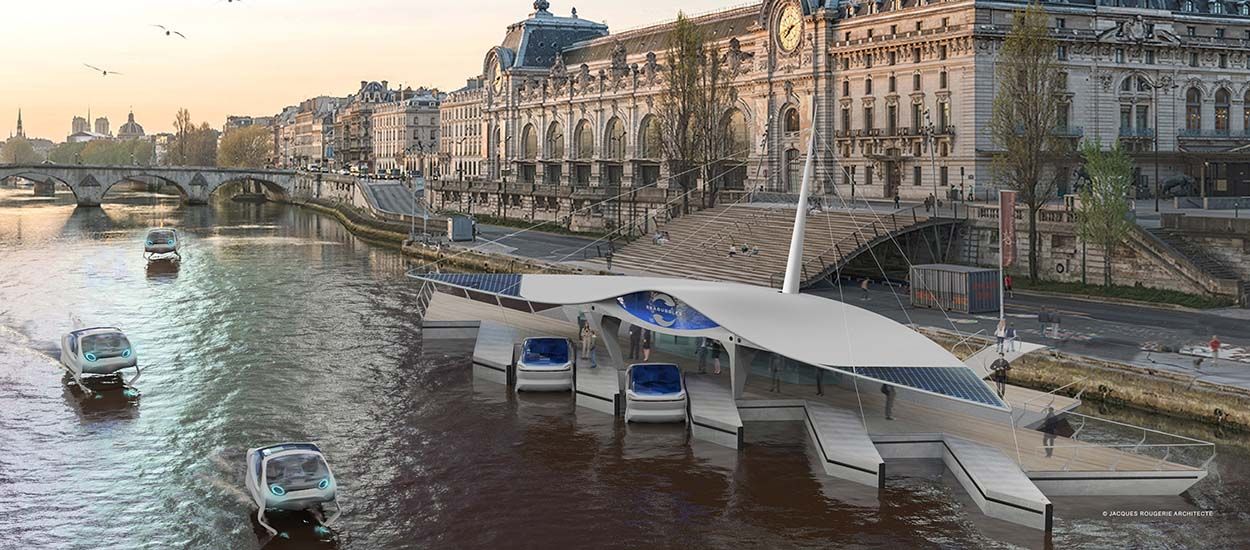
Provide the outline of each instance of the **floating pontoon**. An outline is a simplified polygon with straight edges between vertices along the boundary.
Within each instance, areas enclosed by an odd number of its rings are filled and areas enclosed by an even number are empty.
[[[682,422],[686,420],[687,404],[687,394],[681,371],[677,365],[668,363],[644,363],[631,365],[627,370],[626,403],[625,422]]]
[[[130,342],[120,329],[113,327],[94,327],[76,329],[62,336],[60,362],[67,370],[75,383],[88,394],[93,392],[83,381],[88,374],[92,377],[110,377],[118,375],[119,371],[133,367],[136,375],[124,384],[132,384],[140,377],[141,371],[137,363],[137,356]]]
[[[573,346],[568,339],[560,337],[534,337],[525,339],[516,366],[516,375],[515,387],[516,391],[566,391],[571,389],[573,384]]]
[[[176,230],[171,228],[156,228],[148,231],[145,242],[144,253],[144,257],[149,261],[168,259],[181,260],[178,250],[179,244],[179,238]]]
[[[305,511],[311,512],[323,525],[332,522],[340,514],[336,494],[336,483],[332,472],[319,447],[312,443],[283,443],[265,447],[249,449],[247,453],[247,473],[245,482],[249,493],[259,509],[257,515],[258,522],[273,535],[278,532],[266,522],[265,512],[272,510],[292,512]],[[334,514],[325,519],[323,505],[334,502]]]

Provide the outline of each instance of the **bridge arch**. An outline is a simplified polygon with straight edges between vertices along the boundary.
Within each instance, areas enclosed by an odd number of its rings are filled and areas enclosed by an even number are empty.
[[[211,196],[221,189],[236,183],[245,183],[250,181],[259,183],[266,191],[273,193],[281,197],[285,197],[289,194],[289,190],[279,183],[269,178],[259,177],[252,175],[240,175],[224,179],[212,186],[207,191],[207,196]]]
[[[184,200],[189,196],[188,190],[179,182],[168,177],[157,174],[148,173],[142,170],[140,173],[128,174],[119,177],[109,178],[113,181],[104,186],[99,195],[101,201],[106,197],[111,189],[118,184],[127,181],[143,181],[136,178],[141,178],[157,180],[165,184],[175,186]]]
[[[54,192],[57,186],[61,186],[67,189],[74,194],[77,203],[79,200],[78,191],[70,183],[59,177],[34,169],[21,171],[11,172],[0,172],[0,182],[16,178],[22,178],[34,181],[36,185],[35,192],[39,195],[41,184],[51,183],[51,187],[47,191]],[[40,182],[34,178],[45,178],[46,182]]]

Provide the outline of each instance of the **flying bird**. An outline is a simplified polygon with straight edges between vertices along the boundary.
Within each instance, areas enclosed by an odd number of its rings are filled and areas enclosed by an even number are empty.
[[[111,74],[114,75],[122,75],[122,73],[114,71],[110,71],[99,68],[89,64],[84,63],[84,67],[85,66],[95,71],[100,72],[103,76],[107,76]]]
[[[182,33],[168,28],[162,25],[155,24],[151,26],[159,28],[164,31],[166,36],[176,35],[184,39],[187,37]]]

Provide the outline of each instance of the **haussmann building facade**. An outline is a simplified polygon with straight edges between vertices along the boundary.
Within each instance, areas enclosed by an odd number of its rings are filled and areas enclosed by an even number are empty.
[[[994,95],[995,59],[1021,2],[907,0],[825,3],[816,0],[768,0],[691,18],[710,37],[737,94],[737,103],[720,117],[729,142],[714,172],[721,202],[738,200],[747,193],[797,193],[810,127],[817,130],[816,193],[858,198],[984,196],[995,187],[991,163],[996,149],[988,129]],[[618,33],[576,14],[554,16],[546,0],[537,0],[529,17],[507,28],[503,41],[484,55],[479,142],[481,177],[466,181],[446,175],[431,185],[431,200],[437,208],[531,220],[555,220],[579,228],[610,228],[634,224],[681,206],[659,143],[659,112],[665,85],[668,23]],[[1190,179],[1211,195],[1250,195],[1250,2],[1119,0],[1115,2],[1050,2],[1045,4],[1067,88],[1056,134],[1070,140],[1122,141],[1134,154],[1142,193]],[[811,120],[812,101],[818,102],[816,120]]]

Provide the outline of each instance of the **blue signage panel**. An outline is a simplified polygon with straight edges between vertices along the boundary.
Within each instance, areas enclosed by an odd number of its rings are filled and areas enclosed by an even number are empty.
[[[679,330],[699,330],[715,328],[719,325],[692,307],[665,293],[653,291],[642,291],[618,297],[617,301],[624,310],[645,323],[664,328]]]

